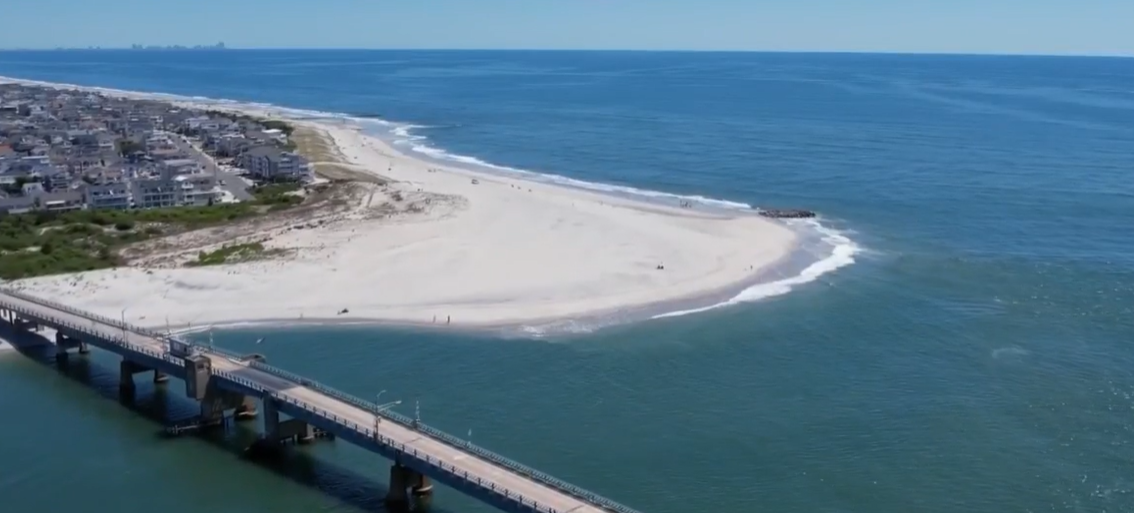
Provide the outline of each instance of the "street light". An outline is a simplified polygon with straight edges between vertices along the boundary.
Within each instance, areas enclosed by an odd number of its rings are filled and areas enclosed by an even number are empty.
[[[123,341],[126,342],[126,321],[125,314],[128,308],[124,307],[121,311],[122,335]]]
[[[402,400],[397,400],[392,402],[378,405],[373,412],[374,416],[374,436],[376,440],[380,437],[379,433],[381,420],[382,419],[380,412],[384,411],[401,404]],[[383,390],[376,395],[379,397],[387,391]]]

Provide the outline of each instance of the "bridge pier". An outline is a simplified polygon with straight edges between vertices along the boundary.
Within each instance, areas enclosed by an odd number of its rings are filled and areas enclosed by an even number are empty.
[[[29,331],[39,331],[40,327],[37,323],[31,320],[25,319],[18,316],[13,313],[13,319],[12,324],[18,329],[25,329]]]
[[[120,386],[134,387],[134,383],[133,376],[139,373],[153,371],[154,373],[153,381],[156,383],[163,383],[169,380],[167,375],[158,370],[147,367],[129,360],[123,359],[120,363]]]
[[[77,348],[80,354],[85,354],[89,353],[89,348],[87,344],[76,338],[64,335],[56,331],[55,340],[55,360],[60,361],[67,360],[69,349]]]
[[[272,446],[276,446],[289,442],[300,444],[307,444],[313,442],[316,437],[315,427],[299,419],[280,420],[280,414],[277,401],[267,396],[263,401],[264,434],[263,438],[264,442]]]
[[[233,417],[237,420],[243,420],[254,418],[257,412],[255,401],[255,397],[248,396],[238,393],[220,389],[213,381],[209,381],[205,388],[205,393],[200,405],[200,415],[202,420],[208,422],[218,422],[222,420],[225,411],[232,409],[234,413]]]
[[[410,488],[413,499],[413,507],[414,511],[422,512],[427,510],[432,502],[433,486],[428,476],[415,472],[411,471],[410,482]]]
[[[136,388],[134,380],[134,374],[148,370],[143,366],[137,364],[128,360],[124,359],[120,361],[120,375],[119,390],[121,396],[132,399],[134,395]]]
[[[389,487],[385,501],[392,510],[403,509],[410,504],[410,498],[412,498],[413,511],[426,511],[431,504],[433,487],[428,477],[398,463],[391,466],[390,473]]]
[[[385,501],[391,509],[404,508],[408,503],[407,489],[408,473],[412,471],[396,462],[390,469],[389,487]]]

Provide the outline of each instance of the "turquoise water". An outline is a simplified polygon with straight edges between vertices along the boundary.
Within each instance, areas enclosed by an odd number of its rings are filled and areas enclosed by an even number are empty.
[[[606,184],[741,204],[813,208],[860,249],[852,264],[774,297],[686,316],[535,340],[359,327],[252,328],[217,334],[218,345],[263,351],[272,363],[368,398],[419,400],[423,420],[516,459],[650,513],[685,512],[1133,511],[1134,321],[1134,60],[1089,58],[656,53],[231,51],[222,53],[0,53],[0,75],[273,104],[332,113],[373,116],[418,127],[387,135],[437,158],[462,159]],[[75,372],[98,387],[95,391],[27,357],[0,355],[0,408],[6,421],[0,431],[0,495],[6,512],[86,510],[93,504],[122,511],[352,511],[377,509],[388,463],[341,443],[307,447],[279,470],[239,461],[228,442],[160,439],[158,424],[114,402],[115,359],[101,354]],[[442,511],[489,511],[454,492],[441,490],[435,503]],[[177,386],[171,387],[161,417],[189,412]],[[143,412],[155,402],[142,387]]]

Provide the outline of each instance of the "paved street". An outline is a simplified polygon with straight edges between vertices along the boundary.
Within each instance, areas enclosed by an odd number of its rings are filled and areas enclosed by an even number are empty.
[[[186,139],[179,135],[175,135],[170,139],[184,152],[199,162],[207,173],[214,174],[219,181],[225,182],[221,187],[230,192],[237,201],[246,201],[252,199],[252,195],[246,190],[246,184],[243,178],[236,174],[226,170],[217,165],[213,158],[189,144]]]

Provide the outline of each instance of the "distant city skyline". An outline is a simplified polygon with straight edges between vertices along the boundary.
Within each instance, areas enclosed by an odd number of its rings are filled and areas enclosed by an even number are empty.
[[[856,3],[839,0],[528,0],[422,0],[411,2],[384,0],[322,0],[316,9],[310,0],[200,0],[176,3],[135,0],[39,0],[34,6],[5,12],[5,30],[0,33],[0,48],[50,49],[57,48],[129,48],[134,44],[161,46],[208,46],[224,40],[229,48],[477,49],[698,50],[1115,55],[1134,56],[1134,31],[1128,29],[1134,17],[1134,0],[1094,0],[1074,3],[1061,0],[865,0]]]

